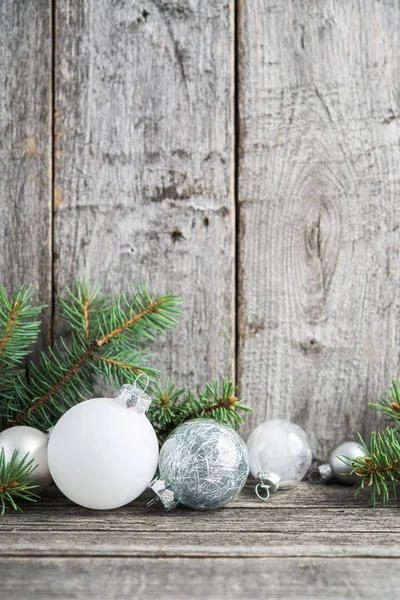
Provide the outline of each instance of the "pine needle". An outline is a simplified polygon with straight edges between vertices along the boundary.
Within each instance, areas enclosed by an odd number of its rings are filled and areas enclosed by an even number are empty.
[[[101,297],[99,285],[92,289],[76,283],[74,290],[66,289],[64,297],[58,298],[60,314],[70,327],[71,334],[68,342],[61,336],[52,348],[42,353],[39,365],[31,364],[29,382],[21,372],[14,377],[12,394],[7,395],[7,402],[3,412],[7,426],[26,424],[42,430],[53,426],[65,410],[83,399],[93,397],[96,382],[99,376],[108,384],[119,386],[133,381],[140,372],[155,373],[147,364],[150,356],[149,345],[176,323],[180,312],[179,307],[180,299],[172,294],[151,298],[145,287],[131,288],[129,296],[121,294],[113,301],[108,297]]]
[[[384,505],[392,498],[396,499],[397,493],[396,488],[400,481],[400,432],[395,429],[387,428],[384,432],[380,433],[375,432],[371,433],[368,447],[360,436],[360,440],[365,456],[361,456],[355,459],[343,458],[343,462],[354,468],[351,474],[357,474],[360,478],[360,482],[357,487],[357,493],[366,487],[370,488],[370,498],[371,504],[375,507],[379,499]]]
[[[7,464],[5,456],[4,448],[1,448],[0,455],[0,514],[4,515],[6,508],[11,508],[15,510],[22,510],[17,503],[22,500],[36,502],[39,496],[32,491],[40,486],[35,484],[35,480],[33,474],[38,465],[33,467],[34,459],[28,460],[28,453],[20,461],[18,458],[18,451],[14,451],[11,459]]]
[[[228,379],[224,379],[219,383],[214,380],[207,384],[205,390],[196,397],[190,390],[178,389],[169,378],[164,387],[157,383],[154,390],[154,399],[148,411],[148,415],[156,430],[158,437],[161,443],[175,427],[188,420],[201,417],[214,419],[230,425],[235,428],[240,426],[244,420],[238,411],[251,412],[250,408],[243,403],[236,395],[234,383]]]

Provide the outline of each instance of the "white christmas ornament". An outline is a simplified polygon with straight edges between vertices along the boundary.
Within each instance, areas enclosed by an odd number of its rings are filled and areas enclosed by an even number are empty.
[[[154,429],[145,414],[152,400],[137,385],[124,385],[116,398],[98,398],[85,401],[69,409],[59,420],[50,435],[48,454],[49,468],[55,482],[64,495],[77,504],[94,509],[110,509],[125,505],[139,496],[146,488],[154,476],[158,460],[158,442]]]
[[[247,443],[250,463],[250,472],[259,482],[256,486],[256,492],[260,499],[267,500],[271,492],[294,486],[303,479],[311,464],[312,458],[312,452],[306,434],[300,427],[289,421],[275,419],[264,422],[257,426],[250,436]]]
[[[52,480],[49,470],[47,458],[48,439],[48,435],[35,428],[27,426],[16,426],[5,430],[0,433],[0,449],[4,447],[5,459],[7,463],[11,460],[14,450],[18,450],[18,463],[29,453],[27,461],[34,459],[33,467],[37,466],[32,474],[32,484],[39,487],[31,489],[33,493],[40,494],[48,487]]]

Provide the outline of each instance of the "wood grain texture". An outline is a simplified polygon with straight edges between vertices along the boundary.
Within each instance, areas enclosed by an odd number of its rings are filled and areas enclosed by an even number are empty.
[[[0,556],[99,556],[181,556],[185,557],[214,556],[266,557],[271,556],[334,556],[399,557],[400,527],[396,525],[397,506],[375,509],[368,507],[366,495],[353,496],[354,490],[335,485],[317,487],[304,483],[296,488],[273,496],[270,502],[262,503],[256,498],[252,487],[248,487],[234,502],[220,510],[201,513],[181,507],[169,513],[159,509],[146,509],[146,503],[150,496],[146,494],[128,506],[112,511],[93,511],[74,505],[53,488],[43,498],[40,505],[26,504],[22,515],[9,511],[2,520],[0,534]]]
[[[289,418],[306,427],[317,458],[324,458],[337,443],[369,430],[376,422],[375,414],[367,407],[398,374],[400,337],[399,321],[400,163],[400,108],[397,82],[400,74],[399,52],[400,13],[398,1],[370,2],[339,0],[308,1],[244,0],[240,1],[240,184],[240,285],[239,378],[242,392],[252,403],[254,411],[247,423],[247,430],[266,418]]]
[[[80,558],[42,558],[34,561],[26,558],[4,558],[1,563],[2,593],[10,600],[30,599],[35,600],[39,597],[43,600],[58,598],[68,599],[154,599],[171,600],[192,598],[206,600],[234,599],[241,600],[291,598],[299,600],[312,598],[334,600],[349,598],[375,599],[379,597],[393,599],[398,597],[399,574],[397,562],[393,560],[354,558],[345,559],[301,558],[275,558],[253,559],[211,558],[195,559],[173,558],[169,559],[101,558],[90,559]],[[372,578],[370,573],[375,571],[385,575]]]
[[[204,384],[208,376],[233,375],[234,323],[234,256],[233,147],[232,20],[233,2],[182,0],[87,1],[71,0],[57,3],[56,26],[56,56],[55,273],[56,288],[71,283],[74,276],[86,277],[89,283],[97,280],[114,293],[127,289],[129,284],[146,282],[153,293],[175,292],[183,297],[184,315],[180,327],[168,336],[158,364],[183,384]]]
[[[0,221],[1,239],[0,262],[0,282],[11,295],[23,284],[34,283],[39,303],[51,303],[51,229],[50,168],[51,135],[50,126],[51,78],[51,46],[50,25],[51,19],[49,2],[44,0],[32,1],[6,0],[0,3],[0,54],[1,60],[0,83],[0,196],[1,200]],[[48,332],[50,310],[44,316],[44,333]]]
[[[353,498],[353,490],[339,485],[318,486],[302,483],[294,489],[278,493],[267,503],[258,502],[249,484],[239,498],[223,509],[207,512],[178,509],[169,513],[145,507],[148,494],[122,509],[107,511],[93,511],[71,504],[53,486],[38,505],[26,504],[23,514],[7,512],[0,524],[0,574],[2,594],[10,600],[25,598],[177,598],[351,598],[396,597],[400,581],[398,570],[400,531],[397,525],[397,505],[377,509],[367,508],[365,495]]]

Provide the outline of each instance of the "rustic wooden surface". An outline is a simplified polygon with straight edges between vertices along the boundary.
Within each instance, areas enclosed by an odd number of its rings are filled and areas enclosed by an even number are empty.
[[[166,514],[160,508],[146,509],[146,495],[130,505],[114,511],[92,511],[73,505],[53,488],[44,496],[40,505],[26,505],[23,515],[10,512],[0,522],[0,576],[2,595],[10,600],[25,598],[174,598],[314,598],[397,598],[399,585],[400,531],[397,506],[373,509],[368,506],[366,494],[354,498],[352,489],[337,485],[319,486],[303,483],[292,490],[276,494],[267,504],[257,501],[250,484],[238,499],[224,509],[201,513],[181,508]]]
[[[10,295],[23,283],[35,285],[40,304],[51,304],[51,223],[52,219],[51,200],[51,96],[52,82],[51,59],[50,11],[48,0],[9,1],[0,2],[0,55],[1,59],[0,84],[0,229],[1,233],[0,260],[0,281]],[[43,314],[44,324],[43,331],[45,335],[49,332],[51,306]]]
[[[318,458],[326,455],[336,443],[373,426],[376,414],[366,408],[367,401],[373,401],[399,372],[399,327],[400,169],[399,122],[400,108],[397,84],[400,73],[400,10],[398,2],[331,0],[241,0],[239,20],[239,100],[240,104],[239,153],[239,240],[240,256],[239,383],[255,409],[246,430],[267,417],[287,417],[303,425],[309,433]]]
[[[234,342],[234,242],[233,149],[232,1],[220,2],[144,0],[129,2],[68,0],[56,3],[55,126],[55,285],[71,284],[75,275],[86,276],[88,282],[101,281],[108,291],[126,290],[131,282],[147,282],[152,292],[174,291],[183,297],[184,316],[178,329],[169,336],[159,363],[181,383],[204,384],[208,376],[233,376]]]

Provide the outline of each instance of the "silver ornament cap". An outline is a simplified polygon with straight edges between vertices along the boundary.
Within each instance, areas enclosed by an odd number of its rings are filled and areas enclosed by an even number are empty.
[[[167,511],[176,508],[179,503],[178,502],[173,491],[167,484],[163,479],[156,478],[150,483],[149,488],[157,495],[152,500],[148,502],[147,506],[152,506],[155,502],[160,501],[164,507]]]
[[[32,484],[40,486],[31,490],[35,493],[40,494],[50,485],[52,478],[48,466],[47,455],[48,439],[48,435],[32,427],[26,426],[16,426],[5,430],[0,433],[0,447],[4,448],[6,462],[11,460],[14,450],[18,450],[18,457],[19,463],[28,452],[29,454],[27,461],[34,459],[33,467],[38,465],[32,475]]]

